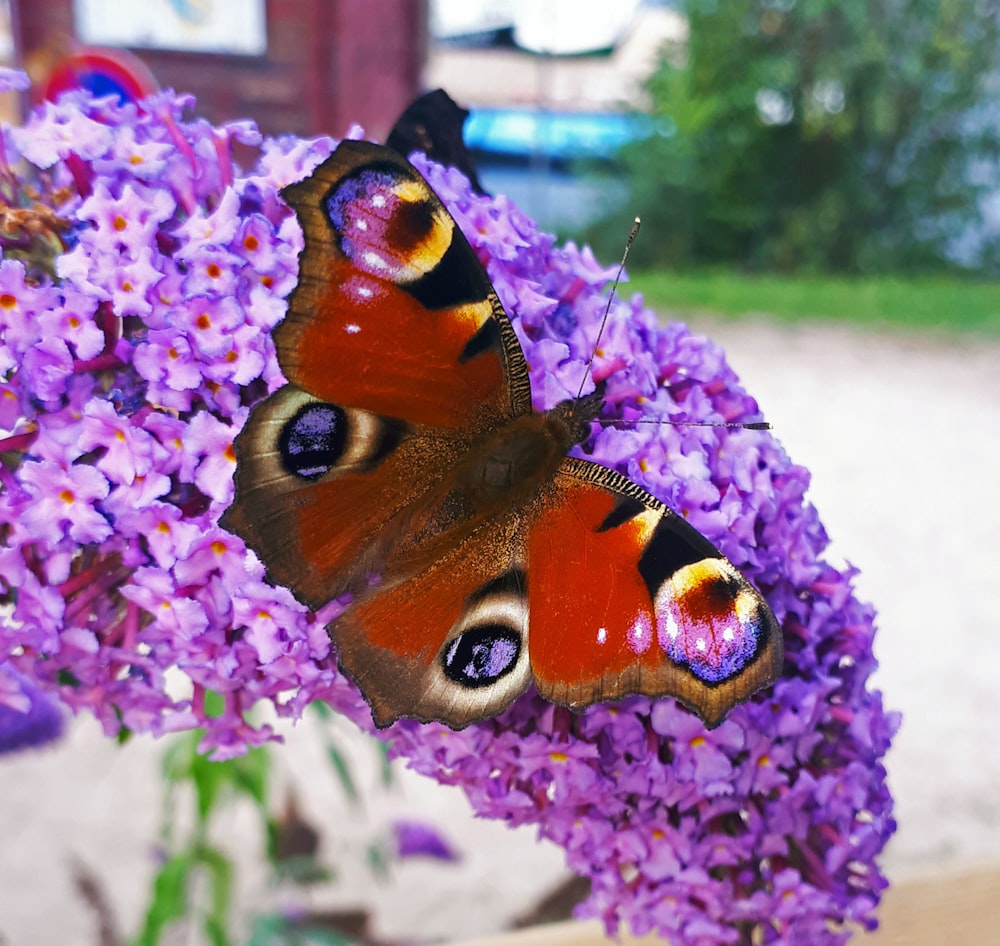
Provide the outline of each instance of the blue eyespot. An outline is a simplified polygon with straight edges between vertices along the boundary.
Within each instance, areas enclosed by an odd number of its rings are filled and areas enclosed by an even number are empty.
[[[448,678],[466,687],[473,688],[488,686],[515,668],[521,648],[520,636],[510,627],[496,624],[474,626],[453,640],[443,656],[444,672]]]
[[[343,409],[332,403],[318,402],[303,407],[285,424],[279,437],[278,445],[282,464],[289,473],[307,480],[315,480],[327,473],[338,461],[344,450],[347,433],[346,415]]]

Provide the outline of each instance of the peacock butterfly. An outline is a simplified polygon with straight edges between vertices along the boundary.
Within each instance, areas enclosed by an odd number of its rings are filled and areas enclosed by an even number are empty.
[[[782,664],[781,629],[763,598],[703,535],[626,476],[566,453],[586,439],[602,405],[599,391],[541,412],[533,410],[527,365],[511,322],[475,253],[426,181],[407,161],[386,147],[346,140],[310,177],[282,191],[305,231],[299,281],[274,340],[287,384],[256,405],[236,442],[235,500],[222,521],[258,553],[270,576],[314,610],[349,592],[354,600],[328,627],[342,669],[358,684],[381,728],[404,716],[460,727],[501,711],[531,684],[548,700],[576,708],[633,694],[674,696],[715,727],[732,707],[775,680]]]

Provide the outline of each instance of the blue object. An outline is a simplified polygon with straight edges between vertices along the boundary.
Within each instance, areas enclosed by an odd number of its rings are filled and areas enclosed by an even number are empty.
[[[541,110],[480,108],[471,110],[463,132],[467,148],[496,155],[528,158],[537,154],[556,160],[570,160],[582,158],[612,158],[622,145],[652,134],[653,124],[648,116],[634,114],[555,112]]]

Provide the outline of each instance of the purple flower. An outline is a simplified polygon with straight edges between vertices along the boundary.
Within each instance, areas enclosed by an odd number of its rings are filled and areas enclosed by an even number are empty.
[[[226,190],[217,208],[209,212],[199,208],[183,223],[176,229],[175,234],[181,241],[181,246],[176,254],[177,258],[186,259],[207,247],[223,246],[233,240],[240,225],[238,214],[240,201],[238,193],[231,188]]]
[[[27,90],[30,86],[30,80],[26,73],[20,70],[7,67],[0,67],[0,92],[21,91]]]
[[[87,115],[73,96],[65,96],[58,104],[46,102],[33,112],[26,127],[13,129],[13,141],[23,157],[42,169],[49,169],[58,162],[74,156],[85,161],[104,156],[113,140],[113,131],[107,124]]]
[[[290,719],[321,698],[369,730],[370,711],[354,686],[337,672],[325,626],[342,605],[333,601],[316,615],[267,581],[261,563],[217,523],[231,499],[235,438],[254,400],[283,383],[270,335],[296,282],[302,231],[277,192],[307,175],[334,147],[331,141],[267,140],[246,123],[219,128],[183,117],[192,99],[164,91],[138,109],[80,95],[42,106],[11,138],[23,159],[44,170],[11,196],[35,222],[31,235],[0,233],[0,634],[0,658],[71,710],[91,712],[110,734],[204,728],[203,751],[225,759],[277,737],[247,719],[262,700]],[[587,248],[556,245],[507,199],[477,196],[458,172],[419,161],[487,268],[526,350],[536,407],[544,407],[604,380],[606,420],[579,452],[629,475],[690,520],[758,585],[784,626],[784,677],[710,731],[674,701],[633,698],[573,714],[528,692],[499,716],[458,731],[403,720],[381,735],[415,770],[463,789],[480,815],[535,826],[593,886],[580,914],[661,934],[676,943],[843,943],[849,922],[869,925],[884,882],[876,860],[895,826],[882,761],[898,722],[870,688],[874,612],[855,598],[852,571],[825,562],[826,532],[804,496],[809,477],[767,432],[633,423],[640,420],[752,421],[760,415],[717,347],[678,324],[664,326],[637,300],[615,300],[590,378],[586,375],[613,270],[600,268]],[[245,173],[232,163],[230,140],[261,145],[258,165]],[[206,713],[208,691],[222,695],[222,714]]]
[[[67,343],[59,337],[49,337],[40,341],[29,349],[23,356],[22,367],[33,380],[32,389],[35,396],[42,401],[56,405],[65,392],[67,383],[73,373],[73,358]]]
[[[120,172],[140,180],[156,180],[165,172],[169,158],[176,157],[176,150],[174,145],[165,141],[157,141],[150,138],[148,126],[134,127],[125,123],[118,131],[110,149],[106,154],[93,160],[93,168],[97,174],[112,178],[118,176]]]
[[[423,857],[450,862],[458,861],[459,857],[439,832],[430,824],[420,821],[398,819],[391,824],[396,854],[399,858]]]
[[[111,482],[129,485],[133,483],[137,476],[144,476],[153,470],[163,450],[152,435],[133,422],[135,418],[120,415],[109,401],[97,399],[88,403],[85,408],[82,431],[79,443],[83,451],[100,450],[101,454],[93,464],[106,475]]]
[[[42,337],[38,320],[40,314],[48,311],[55,306],[58,295],[51,287],[38,287],[26,284],[24,264],[18,261],[5,259],[0,262],[0,329],[2,333],[3,345],[15,359],[23,354]]]
[[[92,249],[113,253],[121,253],[131,257],[152,241],[160,225],[172,217],[176,208],[174,199],[169,192],[146,187],[141,184],[125,184],[119,197],[114,196],[103,181],[97,180],[91,195],[78,209],[78,218],[92,222],[94,229],[82,231],[80,241]]]
[[[0,755],[21,749],[38,747],[62,737],[64,726],[64,717],[56,702],[27,676],[21,673],[9,662],[0,662]]]
[[[175,406],[182,411],[190,405],[190,397],[177,398],[170,393],[193,390],[202,383],[203,376],[191,343],[183,332],[175,328],[167,328],[160,330],[152,330],[136,348],[134,362],[137,371],[150,385],[150,395],[165,406]]]
[[[106,339],[95,318],[99,304],[98,299],[66,287],[60,298],[60,304],[39,313],[38,326],[43,337],[57,337],[69,345],[76,359],[86,361],[98,356],[105,347]]]
[[[30,495],[20,514],[20,522],[30,534],[53,545],[58,545],[65,535],[80,544],[100,542],[110,537],[113,531],[112,526],[97,508],[97,503],[107,497],[109,490],[108,480],[95,468],[81,464],[75,464],[67,468],[47,460],[37,461],[25,460],[20,471],[20,479]]]

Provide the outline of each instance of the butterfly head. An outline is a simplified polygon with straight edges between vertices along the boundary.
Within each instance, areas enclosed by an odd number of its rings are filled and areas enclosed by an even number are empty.
[[[590,437],[592,424],[599,416],[603,406],[606,385],[601,381],[594,391],[585,396],[563,401],[556,405],[549,413],[563,422],[567,428],[568,446],[582,443]]]

